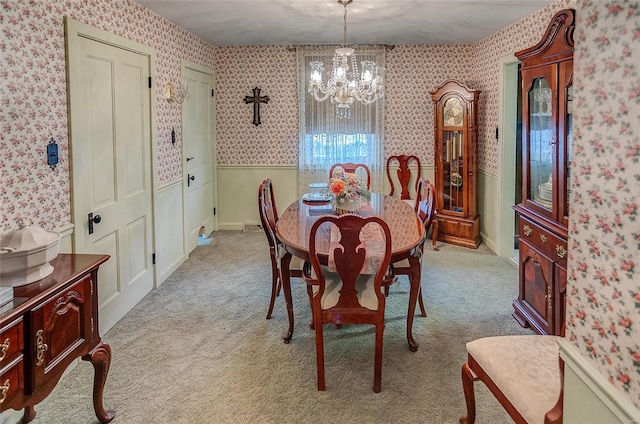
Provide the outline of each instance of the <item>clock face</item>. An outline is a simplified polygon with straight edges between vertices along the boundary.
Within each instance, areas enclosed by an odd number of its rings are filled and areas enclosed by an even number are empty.
[[[451,98],[446,101],[444,108],[444,126],[463,126],[463,107],[458,98]]]

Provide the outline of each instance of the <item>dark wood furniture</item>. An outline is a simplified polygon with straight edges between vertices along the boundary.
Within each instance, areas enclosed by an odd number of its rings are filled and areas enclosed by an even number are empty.
[[[563,389],[564,363],[560,357],[556,336],[531,335],[518,336],[501,336],[481,338],[467,343],[468,358],[462,369],[462,383],[465,396],[467,414],[459,419],[460,424],[474,424],[476,416],[474,381],[482,381],[508,413],[516,424],[561,424],[563,415]]]
[[[111,361],[111,350],[109,344],[101,339],[99,334],[98,315],[98,267],[110,258],[106,255],[94,255],[60,254],[51,264],[54,268],[53,273],[42,280],[14,289],[14,301],[3,308],[0,317],[0,339],[2,346],[0,401],[0,411],[24,408],[23,422],[29,422],[36,416],[34,406],[50,394],[68,366],[78,357],[91,362],[94,366],[93,403],[95,413],[100,422],[108,424],[114,417],[116,412],[105,410],[103,406],[103,391]]]
[[[434,205],[435,201],[435,189],[432,183],[421,177],[418,180],[417,194],[415,208],[416,213],[424,226],[425,232],[425,237],[420,245],[420,275],[422,272],[422,257],[424,254],[424,245],[433,221],[435,209]],[[408,259],[392,264],[394,275],[402,275],[411,276],[412,271]],[[427,316],[423,300],[422,291],[420,286],[418,297],[418,302],[422,316],[425,317]],[[385,289],[385,295],[390,294],[388,285]]]
[[[418,195],[418,186],[422,173],[421,163],[418,157],[414,155],[392,155],[387,159],[386,166],[386,171],[391,189],[389,195],[394,196],[396,192],[396,183],[397,183],[401,199],[407,201],[411,200],[409,186],[411,180],[415,178],[415,183],[416,195]],[[437,243],[438,230],[437,221],[434,221],[432,237],[432,245],[434,250],[439,250]],[[408,163],[413,161],[417,167],[417,171],[414,177]],[[397,165],[396,172],[397,180],[393,178],[391,172]],[[422,304],[422,298],[420,295],[420,306],[424,317],[424,308]],[[438,213],[434,207],[433,214]],[[418,205],[414,202],[409,202],[416,206]]]
[[[386,171],[390,187],[390,196],[394,196],[395,192],[399,190],[401,199],[406,200],[411,199],[409,188],[410,181],[413,179],[415,183],[414,187],[417,191],[418,181],[421,175],[421,164],[419,158],[414,155],[391,155],[386,162]],[[417,168],[416,174],[412,176],[412,171],[408,166],[412,160]],[[395,167],[396,173],[396,179],[392,177],[391,172]]]
[[[371,193],[370,202],[359,204],[358,214],[362,216],[377,216],[383,219],[389,227],[392,236],[391,257],[391,262],[397,262],[408,258],[411,269],[410,284],[411,284],[407,316],[407,339],[410,350],[415,351],[419,345],[414,338],[412,332],[412,327],[420,286],[420,245],[423,241],[424,233],[424,225],[419,219],[412,207],[400,199],[377,193]],[[276,227],[277,238],[285,245],[286,253],[282,255],[280,268],[284,295],[287,308],[289,326],[283,337],[284,343],[289,343],[293,335],[294,323],[294,313],[291,292],[289,265],[293,255],[309,262],[309,237],[312,224],[324,214],[335,214],[329,204],[321,205],[308,204],[300,199],[289,206],[281,215]],[[329,237],[326,233],[324,238],[318,240],[318,250],[321,260],[326,264],[329,248]]]
[[[380,217],[372,216],[366,218],[351,214],[336,216],[324,215],[314,223],[310,231],[309,252],[311,266],[305,266],[304,279],[312,291],[312,310],[316,341],[317,377],[318,390],[325,391],[324,350],[323,330],[324,324],[331,323],[338,325],[346,323],[355,324],[371,324],[375,325],[374,392],[381,392],[381,377],[385,305],[386,299],[382,291],[383,284],[388,285],[392,279],[389,266],[391,257],[391,234],[388,226]],[[377,225],[381,232],[380,240],[384,245],[384,251],[374,253],[378,256],[377,270],[365,268],[369,275],[361,273],[371,250],[361,232],[367,224]],[[320,228],[324,223],[329,223],[337,228],[339,234],[336,238],[332,263],[335,267],[321,265],[321,251],[316,248],[316,239],[325,237]]]
[[[434,142],[435,164],[436,209],[437,235],[438,240],[471,248],[477,248],[481,241],[480,234],[480,216],[478,212],[477,189],[477,110],[480,91],[470,89],[467,85],[450,79],[431,92],[434,108],[434,118],[435,138]]]
[[[358,163],[353,163],[349,162],[347,163],[337,163],[331,166],[329,173],[329,178],[332,178],[335,171],[341,169],[345,171],[343,172],[358,174],[358,170],[362,170],[366,175],[367,184],[366,186],[368,191],[370,189],[371,175],[370,169],[366,164]]]
[[[279,258],[282,253],[284,248],[281,243],[277,238],[275,231],[276,224],[278,220],[278,214],[271,179],[266,179],[259,185],[258,196],[258,208],[262,226],[267,238],[269,246],[271,264],[272,282],[270,301],[266,318],[270,320],[276,299],[279,294],[282,286],[279,267]],[[291,277],[302,277],[302,261],[295,259],[291,261],[289,272]]]
[[[568,9],[558,12],[553,18],[538,45],[515,53],[522,63],[523,125],[523,183],[522,202],[513,207],[519,214],[519,296],[513,303],[514,311],[513,315],[522,326],[531,326],[537,333],[562,335],[564,330],[567,269],[567,253],[569,187],[572,134],[572,82],[574,10]]]

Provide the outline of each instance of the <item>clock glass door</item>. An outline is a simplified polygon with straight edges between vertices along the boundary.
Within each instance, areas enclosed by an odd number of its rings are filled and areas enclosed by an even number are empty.
[[[464,164],[464,111],[463,106],[459,98],[455,97],[451,97],[445,103],[443,111],[443,135],[442,139],[443,169],[443,179],[444,185],[443,189],[444,210],[456,213],[464,213],[464,202],[463,187],[465,182],[463,176],[465,175]]]

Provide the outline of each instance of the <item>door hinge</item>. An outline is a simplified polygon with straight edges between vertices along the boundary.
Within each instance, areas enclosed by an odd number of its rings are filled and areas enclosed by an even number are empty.
[[[499,127],[496,127],[495,133],[495,137],[497,141],[499,138]]]
[[[215,97],[214,90],[213,88],[211,91],[212,98],[213,97]]]
[[[152,255],[152,264],[154,264],[155,266],[156,262],[156,255],[154,252]]]
[[[216,213],[216,209],[214,206],[213,210],[213,214],[215,217]]]
[[[148,87],[151,88],[152,88],[152,79],[149,75],[148,80]]]

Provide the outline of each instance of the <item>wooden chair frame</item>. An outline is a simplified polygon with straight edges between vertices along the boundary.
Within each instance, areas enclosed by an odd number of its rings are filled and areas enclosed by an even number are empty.
[[[420,261],[422,264],[422,256],[428,233],[431,226],[434,221],[435,209],[435,189],[432,183],[422,177],[418,177],[417,195],[415,207],[416,212],[423,223],[425,230],[424,237],[420,245],[420,253],[421,257]],[[410,279],[411,273],[411,268],[407,266],[402,268],[392,264],[392,267],[394,275],[407,275]],[[418,302],[421,312],[421,316],[426,317],[427,315],[423,300],[422,289],[420,286],[418,297]],[[385,287],[385,294],[389,295],[389,287]]]
[[[467,361],[462,368],[462,383],[466,402],[467,414],[459,419],[459,424],[474,424],[476,417],[476,410],[474,388],[474,382],[479,380],[483,382],[514,421],[515,424],[528,424],[525,418],[520,414],[516,408],[502,391],[498,387],[471,355],[469,353]],[[561,380],[561,390],[557,401],[553,408],[546,413],[544,419],[544,424],[562,424],[563,420],[563,391],[564,361],[558,356]]]
[[[339,216],[326,215],[319,218],[311,228],[309,245],[310,253],[310,264],[305,263],[304,278],[308,285],[313,288],[312,305],[313,321],[315,325],[317,369],[317,384],[320,391],[325,391],[323,324],[330,323],[340,325],[344,323],[359,324],[374,324],[376,329],[374,367],[374,392],[381,392],[381,379],[385,302],[385,297],[382,292],[382,286],[392,281],[392,275],[388,272],[391,255],[391,237],[388,225],[380,218],[375,216],[366,218],[355,215],[347,214]],[[385,250],[382,262],[374,277],[374,288],[377,301],[377,310],[371,310],[361,306],[357,298],[356,281],[360,274],[366,257],[366,247],[360,239],[360,230],[369,223],[374,223],[380,226],[385,238]],[[334,253],[336,269],[343,283],[337,304],[327,309],[322,309],[321,301],[325,291],[325,267],[321,266],[321,259],[316,249],[316,235],[320,226],[328,222],[337,226],[340,232],[341,239]]]
[[[277,210],[273,188],[271,179],[265,179],[260,185],[258,191],[258,206],[261,223],[268,241],[270,254],[272,277],[272,284],[270,300],[266,320],[271,318],[275,302],[275,298],[279,295],[282,285],[282,280],[279,265],[279,253],[284,247],[277,237],[275,228],[279,216]],[[290,269],[290,277],[302,277],[302,269]]]
[[[419,158],[414,155],[392,155],[387,159],[386,166],[386,171],[391,189],[389,195],[393,196],[396,190],[396,185],[391,175],[391,164],[398,161],[398,169],[396,170],[401,193],[400,194],[400,199],[410,199],[409,185],[411,178],[412,172],[409,166],[409,162],[412,161],[417,165],[417,176],[414,189],[415,188],[417,193],[419,179],[422,173],[421,164]]]

